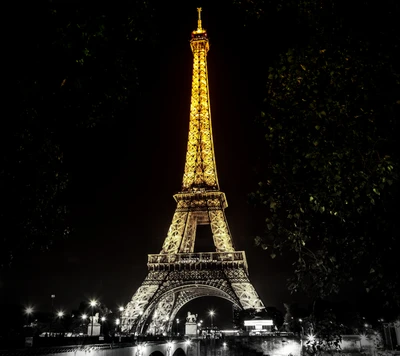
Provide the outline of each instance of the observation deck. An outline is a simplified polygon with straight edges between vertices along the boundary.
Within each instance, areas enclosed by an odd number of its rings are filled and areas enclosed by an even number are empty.
[[[148,263],[147,263],[149,271],[163,271],[186,270],[208,270],[213,269],[217,270],[226,269],[234,269],[243,268],[248,275],[248,267],[246,257],[244,251],[235,251],[233,252],[206,252],[190,253],[168,254],[148,254]]]

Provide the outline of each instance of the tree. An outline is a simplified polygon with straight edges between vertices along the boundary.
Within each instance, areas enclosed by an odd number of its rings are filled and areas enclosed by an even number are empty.
[[[399,35],[395,30],[396,19],[400,13],[398,4],[386,1],[377,8],[372,1],[364,1],[351,10],[338,3],[329,3],[317,0],[279,3],[271,15],[272,5],[266,1],[236,2],[247,10],[247,14],[262,21],[277,14],[282,20],[286,14],[296,19],[291,28],[296,40],[287,39],[285,44],[280,44],[281,52],[269,69],[265,79],[267,87],[259,119],[266,140],[264,160],[260,165],[258,190],[251,195],[252,202],[266,208],[266,232],[255,241],[274,258],[278,255],[293,256],[293,274],[288,287],[293,291],[308,291],[315,298],[325,298],[339,292],[346,284],[360,284],[364,291],[383,297],[385,304],[400,305],[400,274],[396,261],[396,237],[399,233],[397,200],[399,196],[399,158],[396,145],[400,107]]]
[[[9,47],[10,62],[8,68],[13,75],[13,84],[10,89],[11,97],[8,103],[8,119],[4,120],[0,136],[2,159],[0,174],[0,191],[2,208],[0,212],[0,232],[1,238],[0,269],[7,267],[18,257],[22,260],[26,252],[49,249],[57,240],[68,237],[72,226],[67,222],[68,210],[67,190],[71,179],[71,164],[66,164],[65,157],[74,160],[71,153],[79,143],[79,137],[88,135],[88,131],[100,126],[112,127],[119,124],[123,118],[133,112],[139,93],[138,85],[140,78],[138,67],[144,60],[142,55],[144,46],[151,46],[153,35],[151,20],[153,10],[149,2],[131,0],[118,7],[100,6],[84,6],[77,3],[61,7],[52,2],[19,8],[15,22],[18,28]]]

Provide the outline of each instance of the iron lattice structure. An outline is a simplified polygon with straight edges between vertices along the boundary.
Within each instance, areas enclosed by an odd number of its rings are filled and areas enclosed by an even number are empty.
[[[181,192],[173,196],[178,204],[160,254],[152,254],[148,256],[148,275],[125,308],[122,317],[121,326],[123,331],[138,334],[146,332],[161,333],[171,330],[173,321],[180,308],[193,299],[205,296],[216,296],[231,301],[236,309],[265,309],[255,289],[249,280],[248,269],[245,252],[235,250],[224,211],[227,206],[227,201],[224,193],[219,188],[213,144],[207,66],[206,58],[209,46],[206,30],[202,28],[201,8],[199,8],[198,29],[193,31],[190,43],[193,54],[193,69],[188,144]],[[197,225],[210,225],[216,252],[195,253],[194,248]]]

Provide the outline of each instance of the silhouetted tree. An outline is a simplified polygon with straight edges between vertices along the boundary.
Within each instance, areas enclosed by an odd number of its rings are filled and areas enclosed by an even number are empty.
[[[266,24],[276,16],[289,27],[288,35],[284,30],[279,45],[280,55],[274,58],[264,78],[267,88],[260,109],[259,123],[267,144],[259,151],[265,153],[259,167],[259,187],[252,195],[252,201],[266,210],[266,232],[255,241],[274,258],[281,255],[292,256],[293,274],[289,284],[290,291],[304,291],[316,298],[324,298],[338,292],[346,285],[360,286],[366,293],[373,294],[384,304],[400,305],[400,270],[397,266],[398,206],[399,189],[398,120],[400,112],[400,78],[399,35],[396,24],[400,11],[400,4],[385,0],[378,8],[373,1],[359,2],[350,9],[343,3],[317,0],[269,2],[261,0],[236,2],[253,19]],[[260,25],[260,44],[268,37],[267,27]]]

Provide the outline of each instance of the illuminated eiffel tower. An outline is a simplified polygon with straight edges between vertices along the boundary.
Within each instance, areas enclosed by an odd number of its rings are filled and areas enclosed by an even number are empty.
[[[178,204],[160,254],[148,254],[148,275],[124,309],[121,327],[122,331],[138,334],[148,332],[160,334],[171,330],[173,321],[180,308],[193,299],[205,296],[216,296],[231,301],[235,309],[250,309],[263,310],[264,306],[248,277],[248,267],[244,251],[235,251],[224,210],[227,206],[226,196],[219,188],[213,144],[206,56],[209,49],[209,43],[206,30],[202,28],[201,8],[198,8],[198,29],[192,32],[190,44],[193,54],[193,69],[189,129],[188,141],[182,188],[180,192],[173,196]],[[210,225],[216,252],[194,252],[197,225]]]

